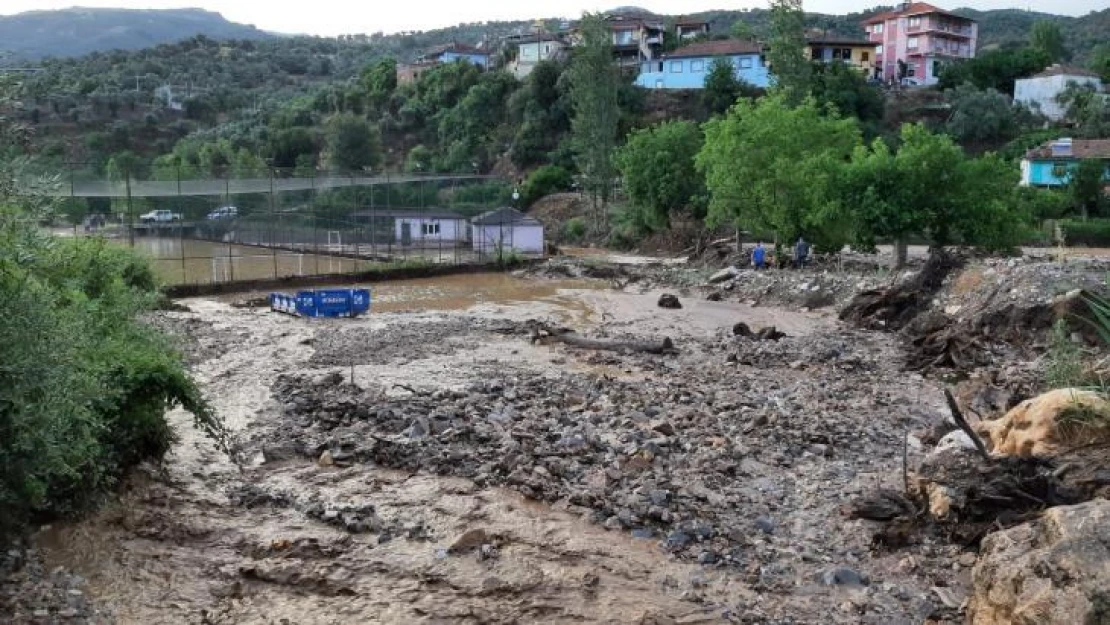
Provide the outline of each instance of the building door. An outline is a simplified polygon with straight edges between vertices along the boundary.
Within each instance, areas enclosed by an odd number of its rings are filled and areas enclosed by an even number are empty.
[[[401,223],[401,244],[404,246],[410,246],[412,239],[411,224],[407,221]]]

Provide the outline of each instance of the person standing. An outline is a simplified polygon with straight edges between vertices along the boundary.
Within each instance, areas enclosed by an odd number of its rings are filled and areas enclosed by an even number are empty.
[[[802,237],[799,237],[794,247],[794,260],[796,268],[804,268],[808,261],[810,246]]]
[[[756,246],[752,251],[752,265],[757,269],[762,269],[766,267],[766,251],[761,242],[757,242]]]

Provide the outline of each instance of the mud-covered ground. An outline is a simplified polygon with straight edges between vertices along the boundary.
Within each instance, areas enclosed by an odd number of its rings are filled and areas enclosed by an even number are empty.
[[[901,488],[904,448],[911,464],[926,451],[921,439],[946,414],[939,384],[903,370],[898,337],[844,327],[831,308],[753,306],[741,279],[718,301],[705,301],[718,287],[694,287],[704,276],[687,277],[679,311],[657,308],[659,274],[640,281],[606,274],[605,280],[568,282],[545,277],[471,276],[381,286],[376,293],[385,311],[357,320],[304,320],[209,299],[183,301],[191,312],[165,313],[157,322],[182,336],[199,380],[233,433],[234,460],[193,430],[188,413],[171,413],[182,440],[164,466],[137,471],[119,497],[88,521],[47,527],[35,537],[33,550],[8,555],[32,561],[0,586],[0,602],[11,607],[13,622],[236,623],[443,622],[601,622],[886,623],[957,622],[976,554],[927,534],[894,551],[871,543],[875,525],[842,514],[851,498],[880,486]],[[673,339],[679,353],[665,355],[596,351],[530,342],[528,321],[534,319],[570,327],[595,339]],[[742,320],[754,329],[773,324],[788,336],[777,342],[734,337],[731,326]],[[873,276],[822,279],[868,284]]]

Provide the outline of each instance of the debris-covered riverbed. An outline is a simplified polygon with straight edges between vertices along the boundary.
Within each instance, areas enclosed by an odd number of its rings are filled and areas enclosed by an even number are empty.
[[[780,298],[794,307],[760,306],[741,276],[710,286],[677,290],[681,309],[656,306],[668,278],[602,274],[603,281],[561,270],[562,278],[500,276],[468,291],[464,277],[443,279],[449,284],[381,285],[385,310],[356,320],[303,320],[211,299],[183,300],[190,312],[164,313],[157,322],[182,337],[197,376],[232,433],[232,459],[194,431],[187,413],[171,414],[182,439],[164,466],[135,473],[119,497],[88,521],[49,527],[37,535],[29,566],[0,588],[17,621],[272,623],[406,622],[881,623],[959,622],[977,553],[966,546],[928,533],[897,549],[874,545],[875,523],[848,516],[849,502],[877,488],[901,489],[904,462],[917,463],[929,451],[923,440],[948,415],[941,386],[927,373],[908,372],[900,336],[847,326],[827,304],[851,297]],[[601,341],[672,340],[677,353],[602,351],[533,339],[537,321]],[[775,292],[839,285],[854,291],[878,285],[876,275],[841,277],[785,275]],[[758,341],[757,330],[774,325],[785,337]],[[752,333],[733,333],[741,321]]]

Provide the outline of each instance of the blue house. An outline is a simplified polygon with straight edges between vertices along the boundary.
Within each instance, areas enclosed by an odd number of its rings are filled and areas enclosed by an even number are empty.
[[[735,40],[722,40],[697,43],[680,48],[657,59],[643,62],[636,83],[640,87],[651,89],[702,89],[711,66],[718,58],[732,62],[737,78],[751,85],[762,88],[769,87],[772,79],[758,43]]]
[[[1023,186],[1060,187],[1068,185],[1072,173],[1080,160],[1100,159],[1107,167],[1103,178],[1110,182],[1110,139],[1093,139],[1089,140],[1062,138],[1046,143],[1027,152],[1021,163],[1021,182]]]
[[[418,62],[431,63],[452,63],[460,60],[469,62],[484,70],[490,68],[490,54],[486,51],[469,45],[453,43],[434,48],[421,56]]]

